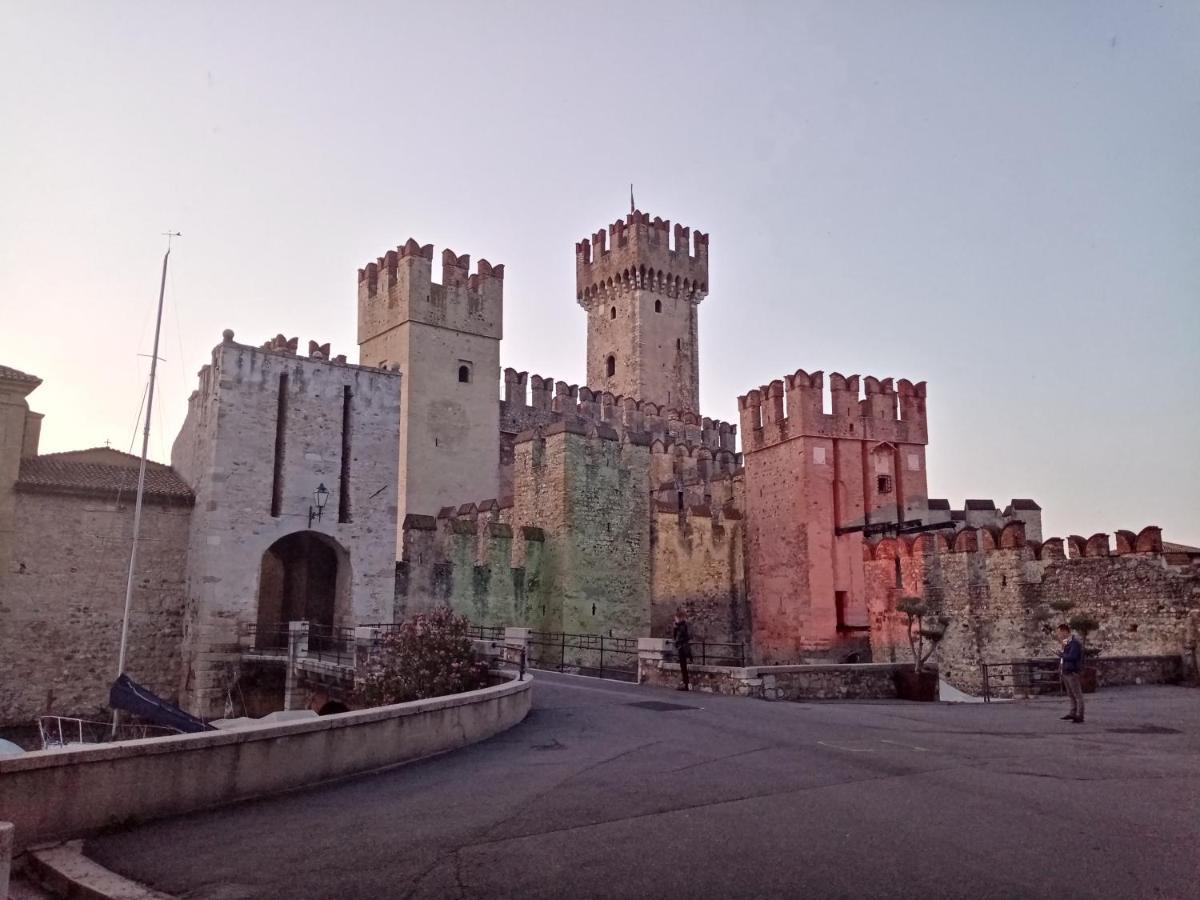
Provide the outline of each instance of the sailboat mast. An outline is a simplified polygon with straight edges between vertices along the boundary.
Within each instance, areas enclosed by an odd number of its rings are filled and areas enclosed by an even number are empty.
[[[129,623],[135,578],[150,433],[162,315],[171,238],[179,233],[168,233],[168,246],[163,259],[150,370],[143,434],[143,440],[139,471],[133,524],[132,543],[122,624],[117,672],[118,679],[124,672],[127,651]],[[114,708],[113,715],[113,737],[115,738],[120,713]]]

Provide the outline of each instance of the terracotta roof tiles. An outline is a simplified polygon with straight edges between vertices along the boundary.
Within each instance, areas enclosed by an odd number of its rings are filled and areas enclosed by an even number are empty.
[[[124,494],[132,503],[137,491],[138,469],[127,465],[108,465],[68,460],[51,455],[22,459],[15,488],[20,491],[108,497]],[[185,481],[171,467],[149,461],[146,473],[145,496],[148,501],[163,504],[192,505],[195,496]]]

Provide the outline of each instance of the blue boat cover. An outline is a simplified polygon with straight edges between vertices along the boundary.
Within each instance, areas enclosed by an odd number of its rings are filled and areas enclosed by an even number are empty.
[[[123,674],[111,685],[109,702],[112,708],[126,711],[157,725],[175,729],[184,733],[192,733],[217,729],[202,720],[188,713],[177,706],[162,699],[149,690],[133,681],[127,674]]]

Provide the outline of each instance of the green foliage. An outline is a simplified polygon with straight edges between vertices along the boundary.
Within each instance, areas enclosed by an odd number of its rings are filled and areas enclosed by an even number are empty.
[[[446,607],[429,613],[417,615],[386,635],[361,664],[356,675],[356,690],[366,706],[378,706],[463,692],[487,686],[487,664],[478,658],[468,633],[469,623],[465,617],[454,614]]]
[[[932,615],[931,607],[922,598],[914,596],[903,596],[896,602],[896,609],[907,616],[908,636],[916,670],[921,673],[925,664],[932,655],[943,638],[950,623],[950,618],[940,615],[933,619],[932,625],[927,625],[926,618]]]
[[[1096,617],[1089,613],[1078,613],[1070,619],[1068,623],[1072,630],[1077,631],[1084,639],[1092,632],[1099,628],[1099,623]]]

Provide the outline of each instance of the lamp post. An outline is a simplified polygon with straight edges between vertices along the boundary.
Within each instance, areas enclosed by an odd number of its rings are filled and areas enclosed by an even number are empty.
[[[329,495],[329,491],[323,483],[320,483],[318,487],[314,492],[316,507],[310,506],[308,514],[308,524],[311,529],[314,520],[321,521],[323,510],[327,502]]]

